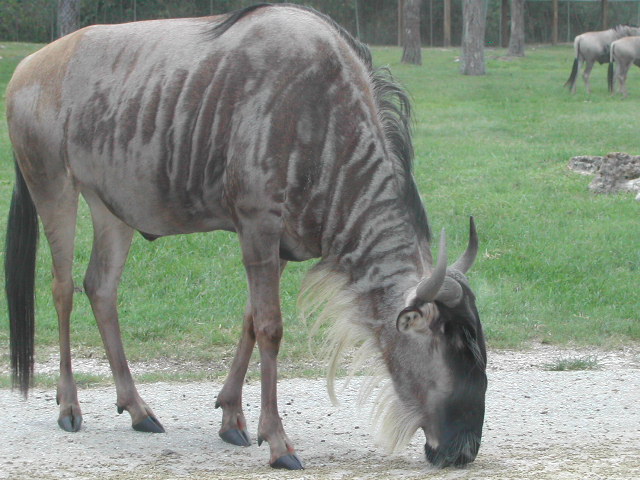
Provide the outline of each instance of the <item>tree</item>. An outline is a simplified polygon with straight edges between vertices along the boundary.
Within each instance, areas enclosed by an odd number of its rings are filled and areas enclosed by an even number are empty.
[[[64,36],[78,29],[78,24],[80,8],[80,0],[58,0],[57,24],[59,37]]]
[[[525,17],[524,12],[525,0],[511,0],[511,19],[510,23],[511,27],[510,32],[510,36],[508,52],[508,56],[512,56],[521,57],[525,55],[525,32],[524,23]]]
[[[404,0],[402,10],[404,31],[403,34],[403,49],[402,62],[418,65],[422,64],[421,48],[420,25],[420,0]]]
[[[501,33],[500,31],[501,44],[500,46],[504,48],[508,47],[509,35],[510,26],[509,25],[509,0],[501,0],[500,5],[500,19]]]
[[[443,9],[444,10],[443,15],[443,47],[451,47],[451,0],[444,0]]]
[[[552,0],[552,45],[556,45],[558,42],[558,0]]]
[[[601,20],[601,26],[602,30],[606,30],[611,27],[609,27],[608,15],[609,11],[608,0],[601,0],[600,10]]]
[[[487,72],[485,70],[484,49],[486,19],[485,0],[463,0],[463,25],[462,46],[461,73],[467,75],[483,75]]]

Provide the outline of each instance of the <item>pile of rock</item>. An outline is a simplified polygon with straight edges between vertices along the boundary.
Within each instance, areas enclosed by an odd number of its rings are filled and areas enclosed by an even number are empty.
[[[633,156],[626,153],[615,152],[617,153],[610,153],[605,156],[577,156],[571,158],[568,166],[572,170],[582,174],[595,175],[595,177],[588,188],[595,193],[633,192],[637,193],[636,200],[640,201],[640,156]]]

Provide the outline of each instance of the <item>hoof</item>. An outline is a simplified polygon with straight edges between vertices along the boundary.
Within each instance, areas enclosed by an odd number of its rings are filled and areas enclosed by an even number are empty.
[[[247,432],[243,430],[232,429],[224,432],[220,432],[219,435],[222,440],[230,444],[238,446],[247,447],[251,445],[251,441]]]
[[[58,423],[59,427],[65,431],[70,432],[76,432],[80,430],[82,423],[82,416],[66,416],[58,419]]]
[[[294,453],[282,456],[269,465],[273,468],[278,469],[297,470],[301,470],[305,468],[302,461],[298,455]]]
[[[152,417],[148,417],[140,423],[133,425],[133,429],[137,431],[143,432],[156,433],[166,433],[163,427],[158,420]]]

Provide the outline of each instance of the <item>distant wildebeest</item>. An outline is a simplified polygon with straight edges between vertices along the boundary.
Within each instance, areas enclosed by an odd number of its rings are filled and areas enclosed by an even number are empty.
[[[137,392],[122,346],[117,309],[117,288],[135,231],[150,240],[163,236],[222,229],[237,232],[250,291],[240,342],[216,406],[222,408],[221,439],[243,447],[250,444],[242,401],[242,387],[254,345],[259,347],[262,396],[257,443],[269,442],[271,466],[296,470],[303,466],[284,430],[277,404],[277,357],[283,332],[278,282],[286,262],[321,258],[305,279],[300,303],[318,314],[318,322],[333,321],[328,385],[346,348],[359,344],[390,378],[392,396],[379,409],[383,434],[393,447],[408,441],[420,427],[426,435],[426,459],[439,466],[467,464],[475,459],[481,441],[487,384],[485,341],[473,293],[465,275],[478,253],[478,237],[472,220],[468,248],[449,268],[443,233],[437,263],[432,259],[430,227],[412,173],[409,99],[385,69],[373,69],[370,51],[324,15],[302,6],[260,4],[225,16],[151,21],[88,27],[57,40],[19,63],[6,94],[8,126],[16,161],[16,181],[8,220],[5,265],[13,380],[26,396],[33,376],[35,259],[40,217],[51,251],[53,266],[53,292],[60,330],[60,377],[57,389],[60,427],[70,432],[81,429],[82,416],[71,365],[69,325],[74,290],[72,268],[78,199],[81,194],[90,208],[94,231],[93,247],[84,283],[115,379],[118,412],[129,411],[135,430],[163,433],[163,426]]]
[[[608,80],[609,90],[613,95],[615,91],[616,78],[619,84],[619,91],[625,99],[627,95],[626,81],[628,72],[631,65],[634,64],[640,67],[640,36],[624,37],[616,41],[611,44],[610,58],[610,62],[608,70]]]
[[[569,88],[572,94],[576,92],[576,79],[579,71],[584,63],[584,67],[583,77],[587,92],[591,94],[590,81],[590,75],[594,64],[597,60],[599,64],[608,63],[610,59],[609,51],[611,43],[614,41],[627,36],[640,35],[640,28],[620,25],[611,29],[602,31],[588,32],[575,36],[574,43],[575,57],[571,73],[569,79],[565,82],[564,86]]]

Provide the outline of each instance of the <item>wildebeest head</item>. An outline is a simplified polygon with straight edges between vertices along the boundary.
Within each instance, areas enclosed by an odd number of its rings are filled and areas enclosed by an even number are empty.
[[[471,219],[469,247],[453,266],[447,267],[446,244],[443,233],[441,238],[438,262],[429,276],[421,281],[407,300],[407,306],[398,314],[396,340],[387,353],[387,362],[402,409],[401,423],[406,435],[422,427],[426,437],[425,451],[427,459],[436,466],[463,465],[474,460],[479,449],[483,425],[487,384],[485,343],[473,292],[470,288],[465,274],[474,262],[478,247],[475,227]]]

